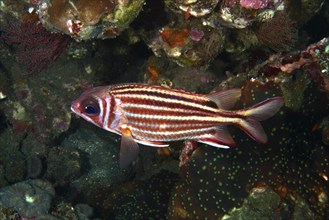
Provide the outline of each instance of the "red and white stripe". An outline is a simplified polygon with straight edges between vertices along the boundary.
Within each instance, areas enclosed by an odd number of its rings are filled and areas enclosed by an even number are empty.
[[[107,111],[103,116],[103,128],[111,131],[115,130],[119,120],[125,118],[134,138],[138,140],[170,142],[169,141],[197,139],[207,134],[211,134],[217,126],[221,126],[229,124],[235,124],[239,123],[241,115],[234,114],[233,111],[227,111],[219,109],[214,102],[210,100],[204,95],[200,95],[179,90],[175,90],[164,87],[138,84],[124,84],[109,87],[109,95],[106,99],[106,103],[102,110]]]

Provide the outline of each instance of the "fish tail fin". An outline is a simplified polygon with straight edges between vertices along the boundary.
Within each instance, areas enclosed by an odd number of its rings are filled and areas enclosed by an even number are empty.
[[[263,144],[267,142],[267,136],[260,122],[261,121],[265,120],[275,115],[283,105],[285,100],[281,97],[275,97],[266,100],[255,105],[243,111],[242,114],[245,117],[239,125],[239,127],[251,137],[258,142]]]

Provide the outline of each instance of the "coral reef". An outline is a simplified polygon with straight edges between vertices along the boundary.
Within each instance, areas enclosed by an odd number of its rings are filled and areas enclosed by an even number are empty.
[[[42,22],[50,31],[59,31],[67,34],[78,40],[84,40],[94,38],[113,38],[120,34],[123,30],[127,28],[132,21],[138,14],[142,8],[145,0],[127,1],[105,0],[92,1],[84,0],[72,1],[50,0],[43,0],[38,5],[38,11],[37,11]]]
[[[225,24],[226,25],[232,28],[245,28],[253,24],[253,22],[260,21],[264,21],[268,20],[272,18],[276,11],[280,11],[284,9],[285,5],[283,0],[263,0],[265,1],[258,0],[252,1],[254,0],[243,0],[239,1],[231,0],[225,0],[221,3],[218,16],[222,19]]]
[[[165,27],[158,33],[162,38],[156,37],[149,42],[149,46],[157,56],[161,56],[163,52],[171,59],[180,65],[189,67],[206,66],[213,60],[222,47],[224,40],[224,36],[222,32],[218,30],[210,28],[206,28],[203,26],[194,26],[193,29],[184,28],[180,29],[172,29]]]
[[[313,86],[309,86],[307,91],[310,98],[303,101],[302,108],[309,110],[294,116],[291,110],[285,109],[278,115],[264,124],[270,125],[268,132],[271,138],[267,146],[261,147],[254,144],[244,135],[238,131],[234,131],[234,138],[239,140],[239,148],[233,149],[228,152],[201,147],[197,148],[192,155],[192,159],[181,168],[181,178],[174,191],[169,210],[171,219],[177,219],[194,217],[199,218],[218,218],[223,216],[235,207],[242,206],[244,200],[247,196],[247,190],[266,184],[272,190],[277,193],[288,207],[279,209],[277,216],[295,215],[293,206],[297,205],[295,199],[299,198],[300,202],[306,204],[302,209],[309,210],[311,218],[316,215],[322,220],[328,213],[324,210],[328,203],[319,198],[324,193],[327,198],[327,180],[323,177],[328,175],[326,155],[322,141],[311,133],[312,122],[320,119],[328,112],[328,107],[316,106],[315,103],[326,101],[326,96],[320,92]],[[277,96],[281,89],[277,86],[251,81],[244,87],[242,102],[247,106],[260,100],[267,96]],[[319,153],[324,157],[319,163]],[[249,207],[248,212],[254,209]],[[277,210],[275,205],[271,208]],[[270,208],[267,201],[267,208]]]
[[[329,219],[329,155],[328,151],[329,137],[329,36],[328,1],[320,0],[161,0],[104,0],[100,1],[74,0],[0,0],[0,219],[94,220],[105,219],[320,219]],[[82,92],[98,85],[108,85],[123,82],[143,82],[205,94],[227,88],[241,88],[242,94],[234,109],[249,107],[272,96],[283,96],[285,105],[275,117],[262,123],[270,141],[261,146],[234,127],[227,128],[237,142],[236,147],[225,150],[192,143],[185,148],[183,142],[171,143],[169,147],[160,149],[141,145],[139,156],[135,163],[123,170],[119,168],[118,161],[120,140],[118,136],[92,126],[70,113],[70,103]]]
[[[85,203],[89,204],[93,204],[97,201],[101,201],[106,195],[110,193],[113,186],[123,182],[129,178],[131,174],[130,174],[129,169],[125,171],[120,170],[117,160],[119,150],[115,147],[108,144],[111,143],[116,143],[114,138],[104,134],[98,134],[102,137],[92,133],[86,129],[81,129],[68,137],[62,144],[63,149],[57,149],[63,152],[69,152],[71,148],[79,151],[83,160],[81,166],[81,171],[84,175],[77,175],[77,169],[79,168],[76,159],[77,155],[73,152],[71,156],[67,155],[66,169],[67,175],[62,172],[58,174],[52,173],[51,175],[56,178],[66,178],[58,181],[65,181],[70,184],[69,187],[75,191],[75,196]],[[59,155],[54,155],[56,160],[65,160]],[[62,167],[54,165],[49,172],[54,169],[59,169]],[[76,177],[68,176],[70,173],[75,175]],[[49,161],[49,164],[55,162]]]

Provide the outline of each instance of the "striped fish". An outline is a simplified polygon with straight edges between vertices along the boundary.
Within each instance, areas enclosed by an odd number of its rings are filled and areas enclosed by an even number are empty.
[[[72,102],[71,109],[78,115],[99,127],[122,136],[120,152],[120,167],[126,167],[137,157],[139,148],[137,143],[150,146],[159,147],[168,147],[167,142],[183,140],[191,140],[210,145],[216,147],[227,148],[236,144],[225,128],[226,125],[235,125],[244,131],[252,138],[261,143],[267,143],[267,137],[259,121],[267,119],[271,117],[280,109],[283,104],[283,97],[278,97],[270,98],[249,108],[235,111],[229,109],[233,107],[241,95],[241,89],[228,89],[206,95],[193,93],[159,86],[134,83],[136,84],[121,84],[94,88],[83,93],[79,98]]]

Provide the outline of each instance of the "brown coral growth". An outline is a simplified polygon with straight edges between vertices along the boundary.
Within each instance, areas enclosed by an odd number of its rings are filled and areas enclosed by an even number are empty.
[[[297,30],[294,26],[295,22],[291,20],[287,13],[283,12],[277,12],[272,19],[269,19],[268,21],[261,23],[258,27],[255,32],[259,40],[266,45],[275,51],[287,51],[291,49],[294,45],[297,39]]]

